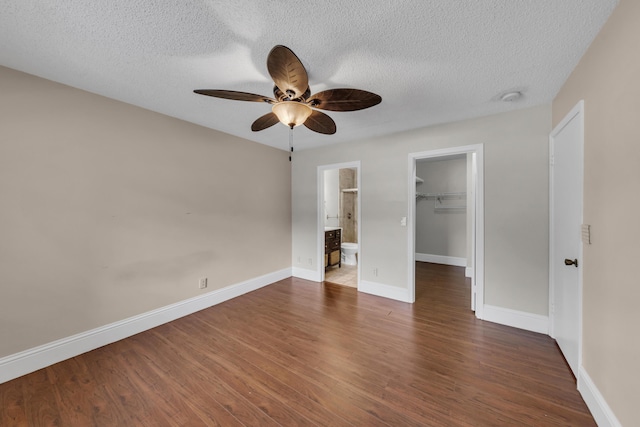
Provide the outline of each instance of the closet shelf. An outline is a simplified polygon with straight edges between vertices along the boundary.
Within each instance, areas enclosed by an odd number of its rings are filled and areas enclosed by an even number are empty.
[[[444,192],[442,193],[416,193],[416,198],[433,199],[457,199],[466,198],[466,192]]]
[[[416,193],[416,202],[423,199],[428,200],[434,200],[434,210],[462,210],[466,209],[466,192],[443,192],[441,193]],[[455,202],[457,200],[460,202]]]

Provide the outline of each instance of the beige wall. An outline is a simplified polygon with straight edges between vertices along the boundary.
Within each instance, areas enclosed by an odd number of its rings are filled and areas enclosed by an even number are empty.
[[[317,271],[317,260],[309,267],[307,259],[316,259],[317,243],[317,166],[361,160],[361,181],[358,188],[361,201],[361,231],[360,242],[361,280],[408,289],[408,230],[400,225],[400,218],[408,214],[408,154],[427,150],[484,143],[485,166],[485,304],[547,316],[548,310],[548,138],[551,120],[551,106],[543,106],[478,119],[409,131],[379,138],[295,152],[292,181],[293,225],[293,267]],[[373,274],[374,268],[378,268],[378,277]]]
[[[638,330],[640,323],[640,281],[637,267],[640,256],[640,109],[640,57],[637,50],[640,39],[640,3],[636,0],[622,0],[553,102],[553,122],[555,127],[579,100],[585,100],[585,153],[584,222],[592,227],[592,245],[584,245],[583,312],[583,366],[623,425],[636,425],[640,419],[640,334]]]
[[[205,293],[197,287],[199,277],[209,277],[209,291],[286,268],[291,266],[290,164],[284,152],[11,70],[0,66],[0,316],[0,357],[4,356]]]

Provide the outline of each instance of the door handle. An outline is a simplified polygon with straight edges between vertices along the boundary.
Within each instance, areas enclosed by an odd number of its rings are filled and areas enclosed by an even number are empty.
[[[568,259],[565,259],[564,262],[566,266],[574,265],[577,269],[578,265],[578,260],[576,259],[572,260]]]

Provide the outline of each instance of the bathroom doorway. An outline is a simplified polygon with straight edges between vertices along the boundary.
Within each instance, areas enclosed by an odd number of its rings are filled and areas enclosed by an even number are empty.
[[[321,280],[357,288],[359,283],[361,258],[360,231],[360,199],[359,195],[360,181],[360,162],[351,162],[339,164],[320,166],[318,170],[318,236],[321,271]]]

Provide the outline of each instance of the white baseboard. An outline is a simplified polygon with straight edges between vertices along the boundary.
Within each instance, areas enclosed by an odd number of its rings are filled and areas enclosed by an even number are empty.
[[[271,273],[217,290],[113,323],[8,356],[0,358],[0,384],[70,358],[158,326],[247,293],[291,276],[291,267]]]
[[[592,414],[598,426],[603,427],[622,427],[622,425],[617,418],[593,382],[583,366],[580,366],[578,372],[578,389]]]
[[[548,334],[549,332],[549,320],[548,316],[539,315],[485,304],[483,308],[483,320],[514,327],[539,333]]]
[[[312,270],[296,267],[292,267],[292,276],[294,277],[312,281],[317,282],[321,282],[320,273],[319,271]]]
[[[466,267],[467,263],[466,258],[447,256],[427,254],[415,253],[415,260],[421,262],[427,262],[431,263],[449,265],[453,266]]]
[[[396,300],[403,302],[411,302],[409,297],[409,293],[408,289],[372,282],[361,280],[358,286],[358,291],[374,295]]]

